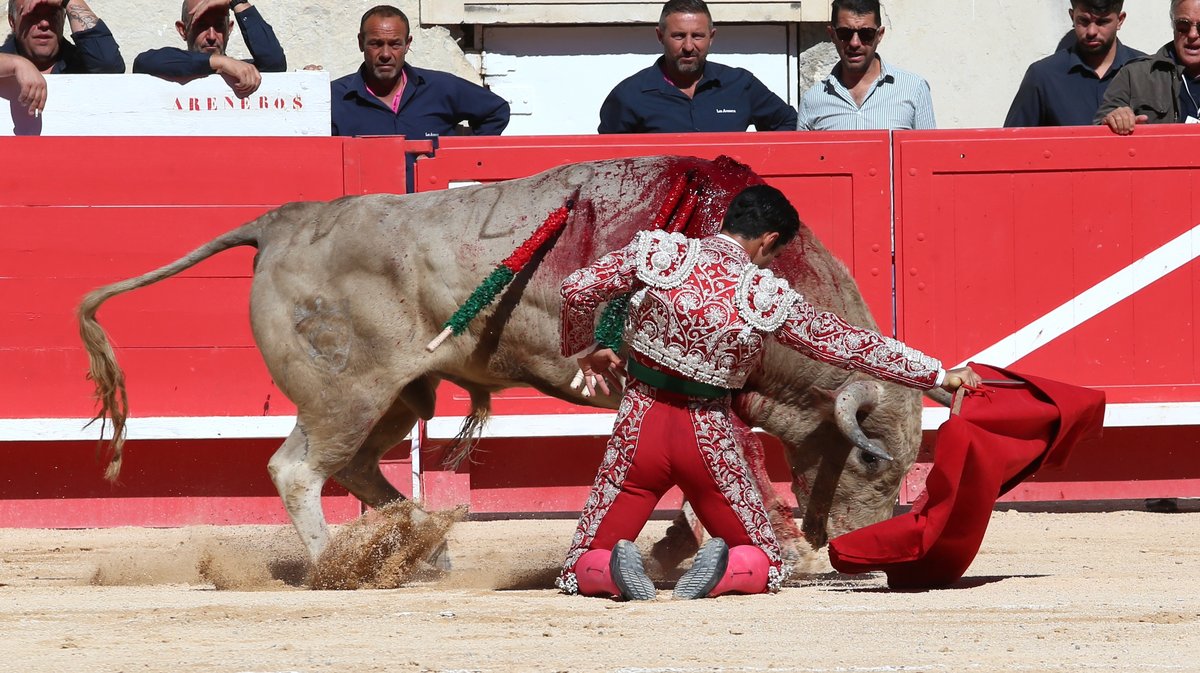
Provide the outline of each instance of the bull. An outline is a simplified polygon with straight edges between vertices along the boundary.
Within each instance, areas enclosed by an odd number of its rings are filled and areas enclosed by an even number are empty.
[[[487,417],[491,392],[522,385],[574,403],[615,408],[614,396],[586,397],[570,386],[576,365],[559,355],[559,286],[566,275],[628,242],[637,230],[664,224],[665,213],[691,237],[714,234],[733,194],[762,180],[745,166],[726,158],[648,157],[566,165],[523,179],[431,193],[351,196],[330,201],[289,203],[213,240],[165,267],[94,290],[83,299],[77,313],[99,405],[96,418],[112,422],[113,434],[107,445],[107,479],[119,476],[128,408],[123,374],[95,313],[107,299],[168,278],[230,247],[256,246],[250,312],[253,335],[276,385],[297,406],[297,424],[269,461],[269,472],[293,524],[315,562],[330,538],[319,497],[330,477],[372,509],[403,498],[380,472],[380,458],[404,439],[418,420],[432,418],[438,382],[448,380],[469,391],[473,407],[461,436],[465,437]],[[760,367],[733,402],[745,425],[741,443],[788,554],[795,557],[822,546],[828,538],[889,517],[902,478],[915,459],[920,437],[920,394],[914,390],[862,378],[771,344]],[[815,304],[863,327],[876,327],[846,267],[804,227],[772,268]],[[474,286],[538,227],[544,215],[568,202],[573,205],[564,229],[541,249],[467,332],[431,353],[424,347]],[[781,440],[793,475],[792,486],[801,514],[799,527],[766,478],[762,447],[748,427],[757,426]],[[696,542],[678,521],[656,553],[666,566],[691,553]],[[687,198],[680,198],[677,186],[687,183]]]

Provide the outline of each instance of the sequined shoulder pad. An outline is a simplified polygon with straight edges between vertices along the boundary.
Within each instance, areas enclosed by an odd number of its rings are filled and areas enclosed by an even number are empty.
[[[694,268],[699,255],[700,245],[698,240],[689,238],[679,233],[668,233],[660,231],[639,232],[636,247],[636,265],[638,278],[648,285],[664,289],[670,289],[680,286],[688,277]]]
[[[786,281],[777,277],[769,270],[760,268],[754,264],[746,264],[736,290],[736,300],[740,317],[755,328],[768,332],[774,332],[780,328],[788,318],[792,306],[803,298],[790,288]]]

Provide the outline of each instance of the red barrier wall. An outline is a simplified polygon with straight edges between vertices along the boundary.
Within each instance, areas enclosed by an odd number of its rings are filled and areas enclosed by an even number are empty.
[[[999,365],[1007,352],[1015,367],[1106,389],[1115,405],[1106,442],[1078,456],[1066,472],[1040,474],[1009,498],[1040,499],[1200,496],[1200,396],[1196,344],[1197,243],[1189,232],[1200,218],[1190,147],[1200,135],[1177,128],[1142,129],[1131,139],[1114,138],[1099,129],[835,134],[796,133],[540,138],[449,138],[415,165],[417,190],[442,189],[454,183],[522,177],[563,162],[660,153],[727,154],[748,164],[795,200],[802,217],[852,269],[885,332],[892,323],[893,281],[900,337],[947,360],[974,356]],[[143,429],[128,446],[122,485],[107,486],[93,457],[95,430],[79,430],[92,408],[72,310],[86,290],[166,264],[211,238],[287,201],[405,189],[404,149],[430,151],[430,143],[411,144],[392,138],[4,138],[0,154],[21,158],[21,171],[0,173],[0,297],[0,368],[8,385],[0,387],[0,522],[27,526],[279,522],[287,520],[265,470],[266,460],[289,428],[294,409],[275,389],[251,340],[246,316],[252,252],[246,248],[221,254],[174,279],[110,301],[100,313],[128,373],[132,410]],[[446,385],[426,433],[419,486],[432,507],[468,502],[474,512],[577,511],[593,474],[610,416],[521,390],[502,392],[478,463],[457,473],[438,470],[437,440],[452,436],[467,405],[461,391]],[[95,157],[104,170],[51,182],[25,179],[54,173],[68,155]],[[383,467],[402,492],[413,492],[412,465],[403,445]],[[358,514],[358,503],[332,485],[324,503],[332,521]],[[920,465],[900,496],[906,501],[922,486]],[[896,204],[896,270],[891,265],[893,196]],[[777,459],[772,475],[786,485],[788,468]]]
[[[1200,400],[1200,363],[1195,339],[1200,269],[1193,261],[1200,236],[1189,233],[1200,221],[1200,159],[1187,148],[1200,146],[1200,135],[1138,135],[1128,138],[977,132],[906,133],[897,136],[897,280],[901,336],[948,358],[976,358],[1108,390],[1110,403]],[[1180,265],[1173,270],[1164,266],[1171,258]]]
[[[1132,137],[1119,138],[1102,128],[950,131],[897,133],[895,137],[895,165],[898,332],[901,338],[952,362],[976,360],[1105,390],[1109,401],[1106,439],[1076,452],[1066,470],[1044,471],[1009,495],[1007,499],[1040,500],[1200,496],[1200,386],[1197,317],[1200,294],[1200,189],[1199,133],[1186,126],[1140,127]],[[918,492],[923,478],[919,469],[910,478],[906,494]]]
[[[99,313],[125,367],[134,416],[171,418],[150,440],[130,442],[121,485],[112,487],[102,481],[93,453],[99,430],[79,431],[92,412],[91,387],[73,313],[83,295],[95,287],[151,270],[287,201],[331,199],[345,194],[405,190],[404,143],[395,139],[288,138],[0,138],[0,155],[11,158],[0,180],[0,218],[5,236],[0,252],[0,368],[7,384],[0,388],[4,419],[27,419],[5,427],[0,448],[0,520],[10,525],[86,526],[112,524],[161,525],[208,522],[287,522],[264,465],[288,429],[287,418],[264,429],[233,430],[231,418],[294,416],[294,406],[275,389],[251,337],[246,313],[254,250],[245,247],[223,253],[168,281],[109,301]],[[358,502],[332,485],[325,505],[334,519],[358,515]],[[63,156],[89,157],[89,170],[78,174],[63,171]],[[65,441],[28,441],[49,435]]]

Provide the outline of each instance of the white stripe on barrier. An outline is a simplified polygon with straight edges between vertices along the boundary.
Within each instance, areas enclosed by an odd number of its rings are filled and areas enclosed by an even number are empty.
[[[963,361],[958,366],[973,361],[1005,367],[1009,366],[1072,329],[1200,256],[1200,224],[1163,245],[1002,340]]]
[[[129,418],[127,424],[127,438],[131,440],[282,438],[290,433],[296,422],[295,416],[217,416],[213,417],[149,417]],[[94,441],[100,439],[100,425],[98,421],[85,429],[88,419],[66,418],[42,418],[38,419],[0,419],[0,441]],[[111,436],[111,423],[105,426],[105,437]]]
[[[129,440],[272,438],[285,438],[295,424],[295,417],[288,416],[218,417],[160,417],[133,418],[128,421]],[[483,437],[491,438],[607,436],[611,431],[615,416],[611,413],[513,415],[492,417],[484,428]],[[1200,426],[1200,402],[1109,404],[1106,410],[1105,427]],[[98,425],[84,429],[85,419],[63,418],[0,419],[0,442],[31,441],[96,441],[99,437]],[[455,437],[464,417],[439,417],[427,422],[427,438],[441,440]],[[924,408],[922,426],[926,431],[935,429],[948,418],[948,409]]]

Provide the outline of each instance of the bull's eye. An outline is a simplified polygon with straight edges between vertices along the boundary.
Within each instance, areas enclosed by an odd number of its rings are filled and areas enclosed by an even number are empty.
[[[873,466],[881,461],[879,457],[869,452],[859,448],[859,459],[865,464],[869,466]]]

